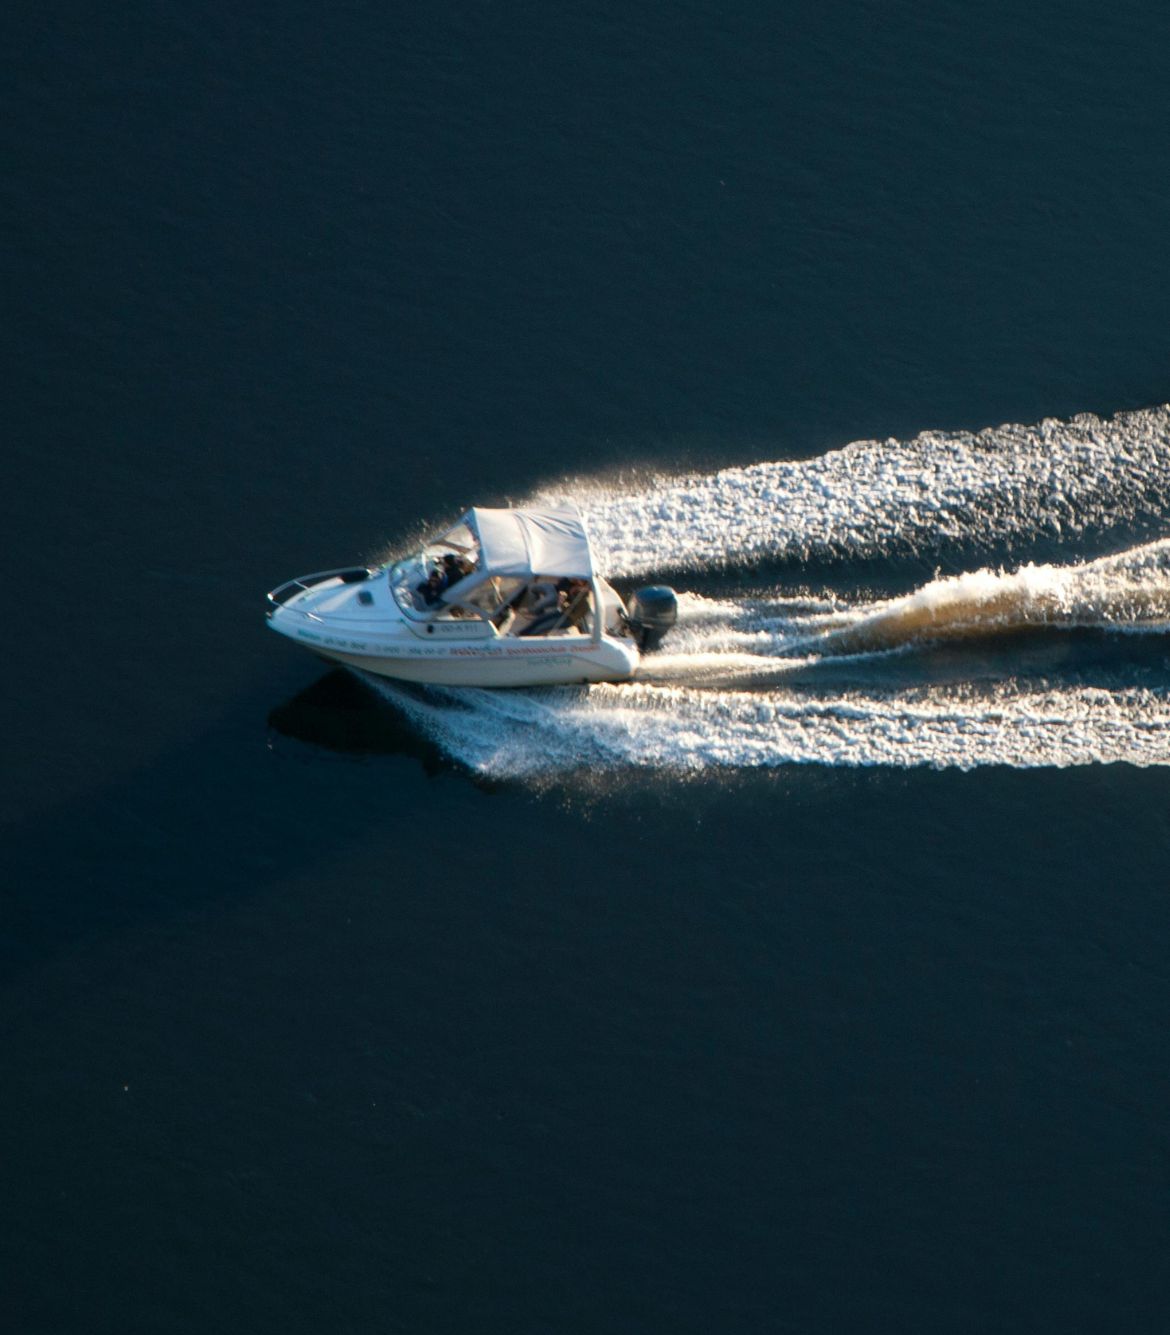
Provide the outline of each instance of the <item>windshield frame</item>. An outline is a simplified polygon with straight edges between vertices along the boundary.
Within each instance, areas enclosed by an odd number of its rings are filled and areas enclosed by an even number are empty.
[[[431,620],[454,601],[446,598],[447,591],[458,589],[465,597],[484,577],[482,548],[469,515],[465,515],[438,536],[430,540],[419,550],[390,564],[387,568],[389,588],[399,609],[413,620]],[[430,606],[421,603],[419,586],[426,582],[432,570],[444,568],[444,558],[455,558],[461,568],[466,567],[462,574],[443,588],[440,599]]]

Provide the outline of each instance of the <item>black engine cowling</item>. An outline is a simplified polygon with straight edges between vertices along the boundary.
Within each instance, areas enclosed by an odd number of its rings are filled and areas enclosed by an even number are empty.
[[[674,590],[666,586],[649,586],[638,591],[630,598],[628,616],[630,629],[641,651],[651,652],[658,648],[667,632],[675,625],[677,618],[677,598]]]

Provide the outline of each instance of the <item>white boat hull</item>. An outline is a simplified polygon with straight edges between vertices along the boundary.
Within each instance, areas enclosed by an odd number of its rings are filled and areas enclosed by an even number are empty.
[[[387,656],[311,646],[327,659],[377,675],[422,684],[500,688],[561,684],[575,684],[629,680],[636,670],[639,654],[633,644],[603,639],[597,646],[587,641],[580,645],[555,644],[491,646],[426,656]]]
[[[485,623],[450,622],[412,627],[383,606],[364,616],[354,615],[356,586],[348,587],[333,579],[317,587],[305,590],[269,613],[270,628],[326,659],[378,675],[416,683],[458,686],[512,687],[628,680],[637,668],[640,655],[633,639],[604,634],[597,638],[569,630],[544,636],[524,637],[498,635]]]
[[[627,681],[637,672],[641,647],[654,648],[654,627],[673,624],[675,601],[671,590],[645,589],[634,596],[641,614],[631,617],[618,593],[597,573],[579,512],[573,506],[516,510],[472,509],[452,529],[414,555],[375,569],[364,567],[320,572],[290,580],[268,594],[268,624],[274,630],[324,658],[380,676],[424,684],[498,688]],[[669,621],[661,622],[663,594],[669,603]]]

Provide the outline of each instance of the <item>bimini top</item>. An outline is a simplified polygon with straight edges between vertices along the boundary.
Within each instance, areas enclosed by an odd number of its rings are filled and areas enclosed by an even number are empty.
[[[528,577],[536,575],[589,579],[593,577],[592,553],[580,513],[574,504],[553,508],[498,509],[474,508],[464,518],[478,538],[481,550],[481,568],[494,575]]]

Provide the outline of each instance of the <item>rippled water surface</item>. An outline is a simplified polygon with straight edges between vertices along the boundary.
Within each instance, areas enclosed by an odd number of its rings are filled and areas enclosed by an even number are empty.
[[[1170,739],[1170,186],[1165,13],[1152,4],[918,7],[861,0],[829,6],[350,4],[335,10],[27,7],[13,21],[0,137],[8,304],[6,722],[0,785],[5,1114],[2,1327],[16,1331],[986,1332],[1161,1331],[1165,1326]],[[474,505],[556,499],[583,507],[601,565],[623,591],[660,579],[680,590],[680,622],[630,684],[510,692],[415,688],[330,669],[265,630],[262,592],[299,572],[377,560]]]

